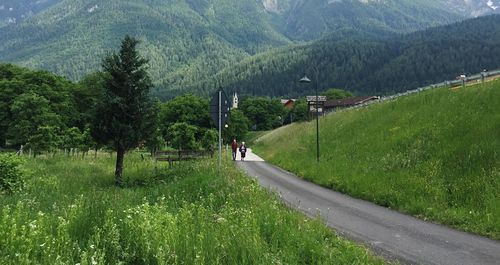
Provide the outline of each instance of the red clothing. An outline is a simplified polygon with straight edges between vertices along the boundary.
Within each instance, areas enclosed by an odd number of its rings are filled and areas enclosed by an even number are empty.
[[[235,152],[236,152],[238,148],[238,146],[237,142],[234,142],[233,140],[231,147],[234,153]]]

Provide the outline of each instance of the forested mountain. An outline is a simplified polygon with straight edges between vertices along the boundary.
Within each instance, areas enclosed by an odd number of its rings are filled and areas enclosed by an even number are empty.
[[[240,94],[279,96],[296,96],[312,93],[313,87],[297,83],[305,71],[313,78],[312,68],[317,67],[319,74],[319,90],[325,90],[332,87],[339,87],[360,94],[383,94],[401,91],[423,85],[453,79],[461,73],[476,73],[484,69],[500,69],[500,15],[492,15],[469,20],[454,24],[403,35],[395,34],[387,34],[383,36],[348,30],[340,34],[336,34],[310,44],[294,46],[272,50],[244,60],[239,64],[223,70],[216,77],[193,83],[188,90],[207,92],[217,85],[229,91],[236,91]]]
[[[447,23],[465,18],[464,14],[443,5],[441,1],[425,0],[416,2],[408,0],[391,1],[345,0],[237,0],[81,0],[9,1],[3,4],[4,11],[14,4],[27,6],[35,10],[43,11],[21,22],[0,27],[0,61],[15,63],[24,66],[49,70],[77,81],[86,74],[100,69],[100,60],[107,51],[115,49],[115,45],[126,33],[143,40],[140,49],[143,55],[150,60],[150,70],[154,83],[164,98],[180,93],[197,81],[212,77],[223,68],[232,66],[244,59],[268,49],[310,40],[350,29],[361,29],[373,32],[387,31],[392,32],[410,32],[430,26]]]
[[[500,0],[445,0],[445,4],[451,9],[457,10],[467,16],[475,17],[489,14],[500,13]]]
[[[10,24],[14,24],[19,23],[28,18],[35,15],[40,12],[56,4],[62,0],[2,0],[0,3],[0,27],[6,26]]]

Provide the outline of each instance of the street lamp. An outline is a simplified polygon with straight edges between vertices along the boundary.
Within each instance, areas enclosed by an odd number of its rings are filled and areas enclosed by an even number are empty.
[[[319,103],[318,96],[318,81],[317,74],[316,72],[315,89],[315,100],[316,120],[316,133],[317,161],[318,163],[320,160],[320,154],[319,135],[319,106],[318,101]],[[304,77],[299,80],[300,83],[311,83],[311,81],[305,74]]]

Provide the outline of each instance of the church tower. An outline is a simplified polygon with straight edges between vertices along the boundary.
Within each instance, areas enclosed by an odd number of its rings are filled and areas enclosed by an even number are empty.
[[[238,98],[237,93],[234,93],[233,98],[232,108],[235,109],[239,108],[238,107]]]

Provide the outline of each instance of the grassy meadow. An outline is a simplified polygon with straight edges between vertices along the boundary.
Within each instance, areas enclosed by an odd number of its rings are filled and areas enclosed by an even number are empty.
[[[321,162],[316,164],[316,128],[314,122],[295,124],[276,130],[261,137],[253,147],[255,151],[269,161],[295,173],[305,179],[333,189],[420,217],[500,240],[500,81],[467,87],[463,89],[438,89],[409,96],[363,109],[343,111],[320,119]]]
[[[216,264],[384,264],[383,260],[372,256],[366,249],[337,236],[319,220],[312,220],[284,206],[278,198],[264,190],[254,181],[244,176],[227,160],[224,165],[224,176],[217,176],[215,161],[210,160],[177,164],[171,168],[164,164],[155,174],[154,162],[141,160],[138,155],[133,153],[126,156],[125,167],[125,188],[114,187],[114,159],[104,154],[97,158],[66,157],[60,156],[46,158],[26,159],[23,169],[26,173],[24,189],[11,195],[0,195],[0,264]]]

